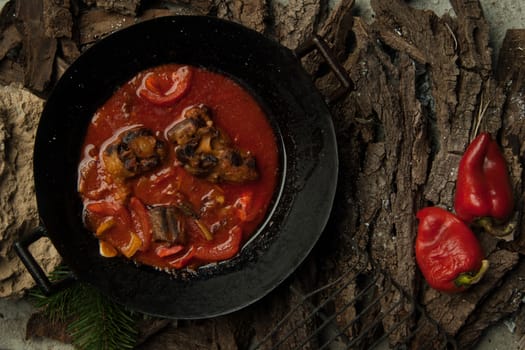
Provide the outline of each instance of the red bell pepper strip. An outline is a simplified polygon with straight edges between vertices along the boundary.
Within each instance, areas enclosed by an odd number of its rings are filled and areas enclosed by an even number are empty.
[[[152,228],[146,206],[136,197],[131,197],[129,204],[129,208],[130,210],[134,228],[136,233],[142,241],[141,251],[147,251],[150,246],[152,238]]]
[[[169,261],[170,265],[177,269],[180,269],[188,265],[188,264],[193,258],[195,254],[195,247],[191,246],[188,250],[187,252],[173,260]]]
[[[86,205],[86,210],[92,213],[103,216],[113,216],[117,214],[122,207],[121,205],[115,202],[109,201],[100,201],[96,202],[93,202]]]
[[[213,244],[205,244],[196,246],[195,254],[195,258],[206,261],[216,261],[225,260],[230,258],[234,256],[239,250],[241,241],[243,235],[242,230],[239,226],[235,226],[231,229],[230,229],[228,238],[223,242],[215,245]]]
[[[182,66],[170,75],[164,74],[160,74],[153,72],[147,73],[144,77],[140,86],[137,91],[138,95],[150,102],[156,105],[162,106],[166,106],[174,103],[184,96],[189,89],[191,81],[192,71],[188,66]]]
[[[252,193],[248,192],[240,195],[240,197],[235,201],[234,206],[236,210],[238,216],[240,220],[244,222],[248,222],[252,221],[257,217],[258,211],[253,209],[253,197]]]
[[[155,253],[160,257],[162,258],[174,255],[180,252],[184,249],[184,246],[180,245],[173,245],[175,246],[168,247],[164,246],[160,246],[155,249]]]
[[[482,249],[476,237],[467,225],[452,213],[438,207],[428,207],[421,210],[416,214],[419,221],[415,247],[415,254],[417,263],[428,284],[433,288],[440,291],[451,293],[462,291],[471,285],[480,281],[488,268],[489,262],[484,259]]]
[[[92,202],[86,205],[85,209],[90,213],[103,217],[112,217],[118,220],[123,226],[127,227],[131,224],[131,220],[130,215],[126,207],[116,202],[110,201],[100,201],[96,202]]]
[[[487,133],[482,133],[475,138],[467,148],[459,164],[454,205],[456,216],[468,223],[475,223],[475,221],[484,226],[491,233],[498,234],[490,227],[494,224],[500,224],[508,220],[514,210],[514,204],[512,190],[506,162],[496,141]],[[505,230],[499,234],[504,235],[510,233]]]

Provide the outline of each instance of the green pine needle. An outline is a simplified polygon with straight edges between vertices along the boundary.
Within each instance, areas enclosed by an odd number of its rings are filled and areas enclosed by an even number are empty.
[[[102,350],[131,349],[135,346],[138,334],[136,324],[140,316],[128,310],[122,306],[111,301],[96,289],[80,282],[76,282],[67,288],[50,296],[45,296],[39,288],[33,288],[29,293],[36,306],[42,309],[51,322],[64,322],[73,320],[66,329],[72,338],[73,345],[80,349],[87,350]],[[70,273],[66,268],[60,266],[49,278],[53,281],[59,280]]]
[[[42,309],[50,321],[53,322],[65,321],[72,313],[70,300],[72,295],[76,294],[76,288],[78,288],[78,283],[74,283],[70,288],[66,288],[50,296],[46,296],[37,286],[29,290],[29,295],[36,307]],[[70,271],[64,266],[60,265],[50,274],[49,279],[53,282],[59,281],[71,274]]]

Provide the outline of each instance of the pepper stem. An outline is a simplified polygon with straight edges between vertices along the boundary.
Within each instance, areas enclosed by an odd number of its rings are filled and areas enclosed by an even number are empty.
[[[514,231],[515,227],[515,223],[511,222],[505,225],[497,225],[492,218],[488,217],[480,217],[475,223],[476,225],[481,227],[488,233],[496,237],[502,237],[506,236],[510,234]]]
[[[488,269],[490,264],[488,260],[484,259],[480,268],[473,276],[472,273],[461,273],[454,281],[457,287],[461,286],[465,286],[467,287],[480,281]]]

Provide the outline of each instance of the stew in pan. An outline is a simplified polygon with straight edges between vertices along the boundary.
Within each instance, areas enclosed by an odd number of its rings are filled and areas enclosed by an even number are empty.
[[[99,239],[100,255],[109,258],[123,256],[137,262],[165,269],[194,268],[204,264],[228,259],[236,255],[242,245],[262,222],[273,195],[277,180],[279,159],[275,135],[262,109],[254,98],[238,84],[224,75],[189,65],[166,64],[142,71],[118,89],[95,113],[88,127],[83,146],[83,154],[78,169],[78,189],[84,205],[84,225]]]

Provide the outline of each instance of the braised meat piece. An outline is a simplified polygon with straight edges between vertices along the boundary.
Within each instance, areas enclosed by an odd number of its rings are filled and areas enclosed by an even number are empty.
[[[104,164],[107,170],[113,177],[123,179],[140,175],[157,167],[161,164],[167,154],[166,146],[164,142],[156,138],[151,130],[142,127],[138,127],[122,132],[116,139],[107,146],[103,153],[103,158]]]
[[[187,171],[196,176],[204,178],[212,183],[226,182],[241,183],[256,180],[258,176],[255,159],[249,152],[235,148],[226,134],[221,130],[214,126],[210,110],[205,106],[201,105],[189,108],[184,111],[183,119],[168,130],[166,134],[169,141],[175,145],[175,152],[177,160],[181,163]]]
[[[183,113],[183,120],[175,124],[172,128],[167,131],[167,139],[178,145],[183,145],[191,143],[198,144],[198,138],[202,137],[207,132],[206,128],[213,127],[213,122],[210,116],[211,113],[207,107],[202,105],[201,106],[197,106],[186,109]]]
[[[154,241],[171,243],[184,244],[186,240],[186,234],[184,224],[184,214],[179,211],[175,206],[156,206],[149,209],[148,211],[152,226],[152,236]]]

